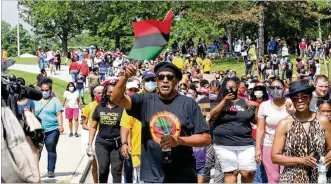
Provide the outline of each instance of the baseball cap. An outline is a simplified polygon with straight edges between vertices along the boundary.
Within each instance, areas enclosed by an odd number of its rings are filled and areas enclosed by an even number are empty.
[[[152,71],[145,71],[142,76],[142,78],[143,80],[149,78],[155,78],[156,76],[154,72]]]
[[[129,89],[134,88],[138,89],[139,88],[137,82],[135,81],[130,81],[132,82],[128,82],[126,85],[126,88]]]
[[[249,83],[248,88],[249,89],[253,89],[255,87],[255,83]]]

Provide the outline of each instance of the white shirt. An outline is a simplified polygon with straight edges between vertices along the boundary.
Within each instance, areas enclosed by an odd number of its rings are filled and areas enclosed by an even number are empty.
[[[78,91],[73,92],[67,91],[65,91],[63,97],[63,98],[67,99],[65,100],[66,104],[66,108],[79,108],[78,101],[79,95]]]
[[[270,146],[271,147],[273,142],[276,128],[280,120],[281,120],[285,118],[290,115],[289,114],[286,109],[286,107],[284,104],[282,107],[278,107],[273,104],[272,100],[269,100],[262,103],[261,104],[259,108],[258,114],[258,118],[265,118],[265,132],[262,140],[262,144],[266,146]]]
[[[316,71],[315,76],[320,75],[320,64],[318,63],[315,64],[316,68]]]

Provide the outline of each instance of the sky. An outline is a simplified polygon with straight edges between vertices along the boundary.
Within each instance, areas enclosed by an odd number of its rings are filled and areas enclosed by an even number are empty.
[[[2,5],[1,8],[1,19],[7,22],[12,26],[16,26],[17,24],[17,5],[18,1],[16,0],[1,0]],[[25,22],[21,19],[20,18],[20,23],[22,24],[24,28],[30,31],[31,30],[31,26]]]

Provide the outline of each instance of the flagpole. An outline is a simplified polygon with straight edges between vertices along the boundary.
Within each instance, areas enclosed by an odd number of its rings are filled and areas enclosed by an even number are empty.
[[[17,4],[17,56],[19,59],[20,55],[20,41],[19,26],[19,4]]]

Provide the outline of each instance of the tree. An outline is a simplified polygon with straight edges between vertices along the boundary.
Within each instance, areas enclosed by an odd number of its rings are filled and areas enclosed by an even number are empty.
[[[38,35],[40,34],[45,38],[59,37],[62,43],[62,53],[67,54],[68,41],[81,33],[83,30],[84,21],[86,20],[86,7],[84,1],[72,1],[68,0],[62,1],[36,1],[22,0],[24,1],[19,1],[19,5],[23,7],[21,15],[27,23],[29,23],[33,27],[33,31]]]
[[[6,49],[8,53],[8,56],[13,57],[17,55],[17,28],[15,27],[11,27],[9,23],[2,21],[1,24],[1,30],[2,34],[1,37],[2,43],[1,47]],[[20,48],[22,53],[26,53],[35,54],[35,50],[37,46],[37,42],[35,41],[38,39],[34,39],[32,35],[25,29],[24,29],[22,25],[19,26],[20,32]]]

